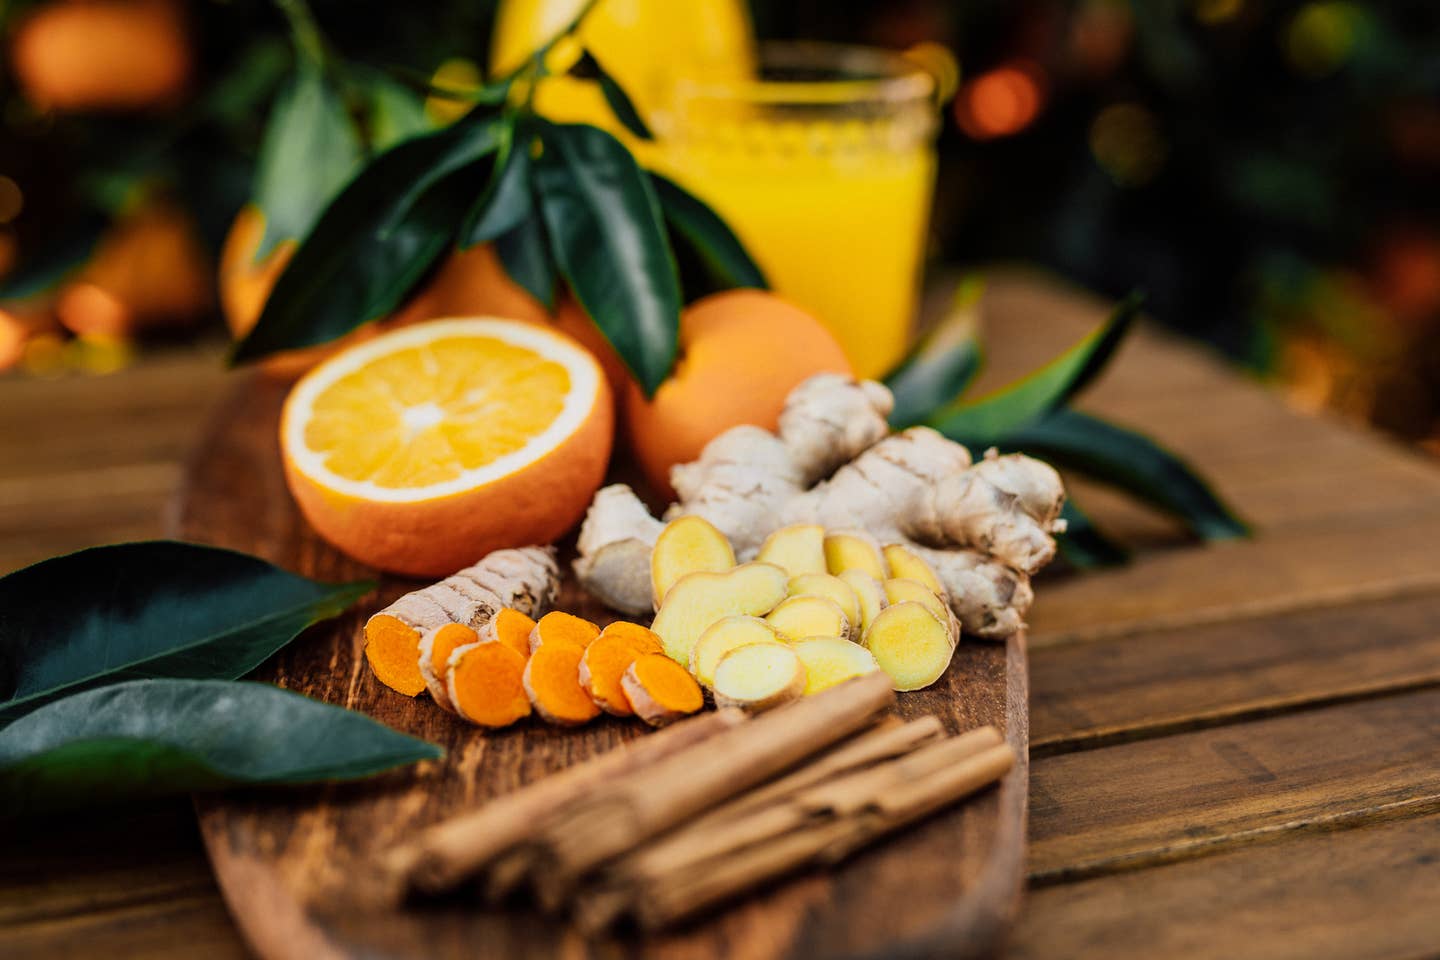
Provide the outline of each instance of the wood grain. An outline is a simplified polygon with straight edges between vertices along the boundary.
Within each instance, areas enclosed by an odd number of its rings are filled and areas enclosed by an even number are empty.
[[[609,956],[620,950],[634,956],[739,957],[891,955],[900,948],[921,955],[961,956],[988,950],[997,942],[1016,907],[1023,871],[1026,765],[1021,763],[1001,785],[828,872],[813,872],[753,895],[714,917],[644,941],[625,934],[587,942],[565,924],[524,909],[486,911],[465,902],[388,913],[353,909],[343,899],[351,874],[365,868],[366,856],[418,827],[614,746],[643,728],[609,718],[577,731],[532,723],[489,735],[425,701],[401,697],[373,680],[358,649],[360,625],[367,613],[414,584],[386,581],[381,598],[294,643],[260,674],[306,694],[364,711],[383,722],[446,746],[448,759],[368,782],[284,793],[231,793],[197,800],[202,831],[226,899],[249,941],[262,956]],[[291,569],[330,580],[369,573],[317,541],[294,511],[281,479],[275,435],[283,385],[256,379],[235,392],[192,461],[179,522],[182,535],[264,555]],[[952,732],[995,723],[1025,757],[1027,696],[1023,637],[1006,644],[965,644],[943,682],[929,690],[900,698],[902,715],[937,714]],[[598,620],[608,615],[571,584],[562,593],[561,606]]]
[[[1277,833],[1424,813],[1440,806],[1440,690],[1427,690],[1294,713],[1257,721],[1037,760],[1033,764],[1030,869],[1031,882],[1049,883],[1209,853]]]

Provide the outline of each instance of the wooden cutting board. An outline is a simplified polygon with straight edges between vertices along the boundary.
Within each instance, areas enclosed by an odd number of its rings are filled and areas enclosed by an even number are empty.
[[[405,699],[372,678],[361,654],[361,626],[370,613],[417,584],[386,577],[379,591],[348,614],[306,633],[260,669],[258,677],[316,698],[365,712],[385,724],[444,746],[446,758],[361,783],[279,791],[239,791],[198,797],[196,804],[204,840],[229,908],[254,949],[265,958],[542,957],[807,958],[869,956],[977,956],[995,952],[1018,905],[1023,876],[1028,766],[1027,674],[1024,636],[1000,644],[963,642],[945,679],[926,691],[899,696],[900,714],[938,714],[952,733],[991,723],[1004,731],[1021,760],[1002,784],[829,870],[813,870],[764,889],[708,917],[660,936],[626,934],[587,940],[558,918],[544,916],[522,904],[487,910],[465,900],[383,911],[351,907],[344,892],[372,853],[421,827],[644,734],[641,723],[605,718],[577,731],[528,722],[498,733],[471,727],[426,699]],[[288,384],[256,374],[242,381],[219,410],[193,459],[172,520],[177,536],[258,554],[290,570],[329,581],[373,576],[373,572],[328,547],[309,530],[285,490],[278,453],[277,421]],[[561,593],[560,607],[604,623],[613,617],[568,581]]]

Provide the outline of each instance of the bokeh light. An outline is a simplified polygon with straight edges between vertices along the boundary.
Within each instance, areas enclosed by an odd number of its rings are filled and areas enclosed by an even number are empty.
[[[1042,71],[1030,61],[1016,61],[981,74],[965,84],[955,102],[954,113],[960,128],[973,139],[986,140],[1014,135],[1029,126],[1038,115],[1044,103],[1045,91]]]
[[[1349,60],[1357,47],[1362,33],[1369,26],[1368,13],[1357,4],[1343,0],[1308,3],[1296,13],[1286,29],[1283,42],[1287,58],[1296,71],[1307,77],[1318,79],[1334,72]]]
[[[16,181],[6,175],[0,175],[0,224],[8,223],[16,218],[23,209],[24,200],[23,193]]]
[[[1200,22],[1212,26],[1221,24],[1234,19],[1241,11],[1244,6],[1243,0],[1192,0],[1191,9],[1196,19]]]
[[[1142,105],[1127,102],[1108,106],[1096,116],[1089,129],[1089,145],[1097,163],[1117,185],[1129,187],[1141,186],[1153,180],[1164,165],[1168,152],[1168,146],[1154,115]]]

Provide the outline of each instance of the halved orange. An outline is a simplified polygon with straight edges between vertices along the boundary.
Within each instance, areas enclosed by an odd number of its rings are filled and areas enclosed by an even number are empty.
[[[442,576],[475,562],[491,550],[554,541],[579,521],[604,476],[613,441],[613,400],[601,368],[586,350],[562,333],[524,321],[489,318],[461,318],[431,321],[401,328],[344,350],[314,368],[295,385],[286,402],[279,430],[288,486],[307,519],[321,536],[349,555],[384,570],[419,576]]]

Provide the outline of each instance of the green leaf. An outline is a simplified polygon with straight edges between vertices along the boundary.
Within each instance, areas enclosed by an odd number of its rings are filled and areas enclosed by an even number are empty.
[[[634,136],[643,140],[654,140],[653,134],[628,95],[613,77],[600,63],[589,50],[585,50],[581,58],[571,70],[574,75],[585,78],[592,78],[598,82],[605,100],[618,121]]]
[[[369,140],[372,150],[382,151],[398,143],[429,131],[433,126],[424,109],[424,100],[409,88],[394,81],[378,70],[368,76],[365,83],[369,109]]]
[[[236,678],[249,672],[314,622],[335,616],[372,588],[374,583],[326,584],[293,575],[255,557],[211,547],[172,541],[153,541],[98,547],[46,560],[0,579],[0,724],[66,693],[116,680],[143,677]]]
[[[650,180],[660,203],[665,222],[672,229],[672,235],[686,242],[696,254],[715,285],[715,289],[728,289],[742,287],[768,289],[768,284],[762,271],[727,224],[705,203],[666,177],[651,172]]]
[[[554,308],[557,273],[542,221],[536,214],[496,239],[496,251],[503,267],[511,278],[539,301],[548,311]]]
[[[245,362],[279,351],[328,342],[371,320],[392,312],[451,244],[469,203],[489,176],[490,164],[486,159],[500,143],[502,121],[486,108],[478,108],[448,128],[400,143],[368,164],[327,208],[281,274],[257,324],[235,350],[231,362]]]
[[[0,815],[11,816],[126,798],[213,789],[232,785],[289,784],[361,778],[405,764],[442,757],[440,748],[388,728],[359,713],[338,708],[266,684],[197,680],[159,679],[131,681],[82,692],[44,706],[0,731]]]
[[[290,83],[281,91],[272,109],[259,154],[253,198],[265,215],[265,232],[255,257],[262,259],[279,241],[305,236],[329,201],[353,173],[363,157],[362,147],[341,95],[330,86],[318,65],[302,58]]]
[[[542,121],[543,152],[536,163],[535,175],[546,232],[555,260],[571,290],[648,394],[652,394],[668,375],[676,355],[681,297],[676,265],[666,239],[659,203],[648,177],[617,138],[588,125],[558,125]]]
[[[983,347],[978,338],[978,302],[984,288],[984,280],[976,275],[960,281],[950,311],[886,379],[896,402],[888,420],[893,429],[900,430],[924,422],[938,410],[954,402],[967,387],[981,368],[984,360]]]
[[[1189,464],[1148,437],[1075,410],[1061,410],[1006,437],[1003,447],[1036,455],[1122,489],[1151,504],[1184,520],[1192,531],[1206,540],[1222,540],[1248,535],[1247,525],[1215,494]]]
[[[23,300],[52,290],[87,262],[111,220],[98,210],[87,210],[84,214],[66,223],[32,252],[24,253],[12,272],[0,280],[0,300]]]
[[[534,129],[523,120],[516,123],[497,160],[497,171],[489,187],[472,209],[460,233],[459,245],[464,249],[495,239],[519,227],[536,212],[532,194],[531,178]],[[553,276],[548,285],[553,289]],[[548,263],[549,255],[546,249],[545,258]],[[543,248],[543,234],[540,239]]]
[[[1138,315],[1141,298],[1133,293],[1118,305],[1107,322],[1048,364],[1022,379],[975,401],[937,415],[929,423],[953,439],[978,449],[999,444],[1012,432],[1063,406],[1094,379],[1111,357]]]
[[[1129,553],[1125,548],[1106,537],[1071,498],[1067,498],[1060,515],[1067,523],[1067,530],[1056,538],[1059,553],[1071,564],[1078,569],[1092,569],[1122,565],[1128,561]]]

